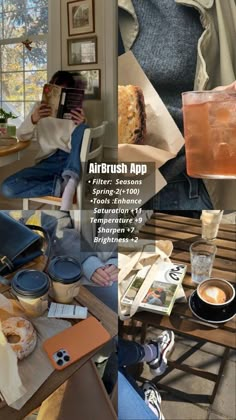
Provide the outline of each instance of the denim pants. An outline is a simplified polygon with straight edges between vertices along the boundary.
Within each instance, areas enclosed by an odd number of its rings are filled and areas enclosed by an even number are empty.
[[[60,197],[62,193],[62,186],[63,178],[67,176],[74,176],[77,181],[79,180],[81,166],[80,159],[80,154],[84,131],[88,127],[84,123],[75,128],[71,136],[71,152],[67,153],[61,150],[57,150],[53,155],[41,161],[33,167],[26,168],[7,178],[2,184],[1,191],[4,196],[10,198],[27,198],[38,197],[48,195]]]
[[[118,420],[157,420],[157,418],[145,402],[135,390],[131,385],[127,379],[122,373],[123,372],[118,372]]]
[[[162,190],[143,205],[143,209],[166,210],[183,210],[200,211],[203,209],[213,209],[213,207],[208,193],[204,184],[202,180],[200,179],[191,178],[184,172],[170,181],[168,183]]]
[[[125,340],[119,337],[118,342],[118,366],[119,370],[126,378],[143,400],[144,398],[144,393],[141,388],[139,388],[136,382],[132,376],[126,371],[126,367],[135,364],[140,363],[144,357],[145,353],[143,346],[138,343],[131,341]]]
[[[93,294],[107,306],[115,312],[117,313],[118,309],[118,282],[112,282],[114,283],[110,286],[104,287],[96,287],[95,285],[91,286],[85,285],[83,286],[87,289]]]

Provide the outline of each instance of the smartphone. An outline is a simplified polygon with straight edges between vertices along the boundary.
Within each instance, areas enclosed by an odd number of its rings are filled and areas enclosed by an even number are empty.
[[[43,347],[49,358],[54,368],[60,371],[75,362],[92,351],[95,350],[107,342],[111,339],[110,335],[97,319],[92,316],[64,330],[58,334],[48,339],[43,343]]]

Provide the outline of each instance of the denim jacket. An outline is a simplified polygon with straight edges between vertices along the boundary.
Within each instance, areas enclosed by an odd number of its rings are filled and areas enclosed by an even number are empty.
[[[197,61],[196,71],[194,85],[194,90],[208,90],[220,85],[226,85],[232,83],[236,78],[236,51],[235,47],[236,31],[236,10],[235,0],[174,0],[178,3],[187,6],[194,7],[199,11],[201,20],[204,30],[198,42]],[[178,185],[178,198],[173,190],[174,206],[187,210],[190,207],[210,208],[210,204],[207,192],[205,190],[203,183],[198,180],[189,177],[182,171],[185,166],[185,157],[181,152],[173,162],[168,162],[162,169],[162,173],[168,182],[172,183],[174,175],[174,190],[178,183],[185,180],[185,191]],[[119,25],[125,51],[129,50],[135,41],[139,31],[139,23],[131,0],[118,0],[119,8],[126,12],[119,15]],[[236,207],[236,181],[208,180],[205,183],[215,208],[231,209]],[[168,208],[171,197],[168,193],[166,197],[162,197],[162,206]],[[186,194],[193,201],[190,203],[186,203],[187,208],[183,202]],[[188,193],[186,191],[186,179],[189,185]],[[174,174],[183,173],[177,177]],[[160,195],[163,194],[164,190],[162,190]],[[199,197],[202,196],[203,200]]]

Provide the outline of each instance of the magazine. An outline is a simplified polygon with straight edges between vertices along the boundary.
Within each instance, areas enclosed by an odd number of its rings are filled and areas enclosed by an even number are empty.
[[[67,88],[52,84],[45,84],[43,88],[42,98],[42,102],[48,104],[52,109],[52,117],[63,119],[72,119],[71,110],[82,107],[84,96],[84,90],[76,88]]]
[[[156,274],[156,278],[152,283],[144,297],[139,305],[139,309],[155,312],[160,314],[169,315],[171,313],[173,306],[187,269],[187,265],[181,264],[175,264],[163,261],[162,263],[158,265],[158,270]],[[152,266],[150,265],[143,268],[134,276],[120,302],[124,305],[131,306],[136,296],[148,274],[149,271]]]

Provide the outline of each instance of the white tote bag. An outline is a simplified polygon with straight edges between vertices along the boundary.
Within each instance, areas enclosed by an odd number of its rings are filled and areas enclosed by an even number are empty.
[[[131,248],[123,249],[122,252],[119,248],[118,264],[120,269],[118,278],[119,288],[119,295],[118,299],[119,305],[119,316],[121,320],[130,319],[137,311],[141,302],[147,293],[151,285],[155,279],[158,271],[158,266],[162,261],[171,262],[169,258],[173,249],[173,245],[171,241],[159,240],[161,241],[143,241],[142,247],[139,241],[140,250],[138,251]],[[147,266],[151,265],[151,267],[131,306],[126,306],[121,303],[121,299],[126,291],[136,272]]]

